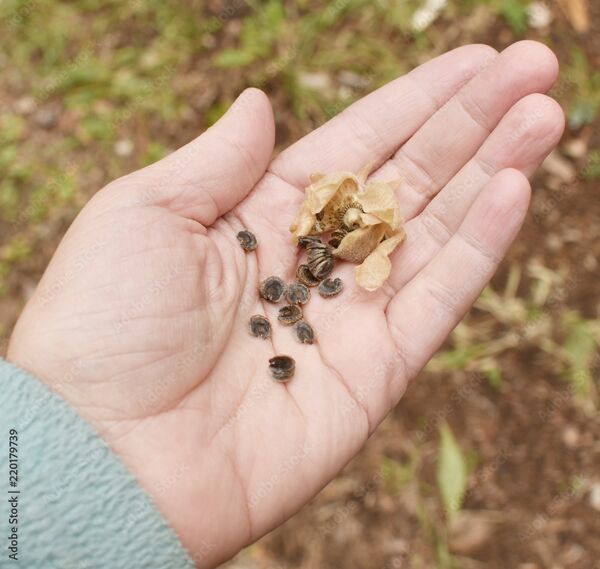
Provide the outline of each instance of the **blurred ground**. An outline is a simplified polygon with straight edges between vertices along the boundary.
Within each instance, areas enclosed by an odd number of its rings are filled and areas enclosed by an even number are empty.
[[[90,195],[110,180],[157,159],[192,138],[218,118],[244,86],[255,85],[266,90],[275,107],[280,148],[314,128],[364,94],[436,54],[468,42],[487,42],[500,49],[519,38],[535,38],[555,49],[562,63],[561,79],[554,92],[567,113],[569,126],[559,149],[535,177],[532,209],[525,229],[491,286],[364,451],[313,501],[283,527],[239,555],[227,568],[436,568],[598,569],[600,565],[600,448],[599,381],[600,303],[598,293],[600,242],[600,3],[594,1],[446,0],[226,1],[96,1],[6,0],[0,4],[0,32],[4,49],[0,56],[0,334],[3,354],[12,326],[66,228]]]

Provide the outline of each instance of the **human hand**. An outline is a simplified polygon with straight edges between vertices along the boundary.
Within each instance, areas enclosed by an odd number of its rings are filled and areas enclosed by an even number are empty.
[[[466,46],[439,57],[369,95],[271,160],[275,130],[269,102],[259,90],[247,90],[216,125],[191,143],[156,164],[115,181],[94,196],[71,226],[19,321],[9,345],[8,359],[35,374],[76,408],[99,432],[151,495],[200,566],[214,566],[291,516],[353,457],[478,296],[517,233],[526,214],[530,191],[527,179],[560,138],[564,119],[558,104],[544,95],[558,75],[554,54],[538,43],[520,42],[499,55],[489,46]],[[373,294],[354,285],[353,266],[340,262],[334,272],[344,280],[344,293],[327,301],[314,294],[304,313],[318,335],[316,345],[300,345],[289,330],[274,324],[272,342],[250,337],[246,326],[251,315],[264,313],[275,323],[276,306],[265,306],[256,295],[259,281],[273,274],[292,281],[299,257],[287,230],[299,206],[310,173],[358,169],[372,160],[378,167],[373,176],[386,180],[404,178],[397,197],[406,219],[407,241],[392,255],[393,271],[385,287]],[[296,359],[296,375],[288,385],[276,384],[269,377],[267,360],[276,353],[287,353]],[[258,236],[257,252],[244,254],[235,237],[244,226]]]

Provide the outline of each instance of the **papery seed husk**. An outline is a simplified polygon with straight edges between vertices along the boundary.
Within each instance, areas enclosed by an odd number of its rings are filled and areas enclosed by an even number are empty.
[[[401,231],[396,234],[382,241],[374,251],[365,259],[363,263],[355,268],[355,275],[357,284],[368,291],[373,291],[381,287],[390,274],[392,266],[389,256],[400,243],[404,240],[405,236],[404,231]]]
[[[383,238],[386,228],[382,225],[377,225],[357,229],[347,234],[342,240],[339,246],[332,252],[335,257],[355,263],[362,263],[366,258],[377,246]]]

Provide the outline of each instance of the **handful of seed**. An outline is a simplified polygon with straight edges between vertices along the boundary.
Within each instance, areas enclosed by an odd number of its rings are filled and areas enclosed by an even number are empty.
[[[276,304],[284,299],[286,304],[279,309],[277,320],[283,325],[293,328],[298,342],[311,345],[315,340],[314,329],[304,318],[303,307],[311,298],[310,288],[316,287],[321,298],[330,298],[340,294],[344,285],[339,277],[330,278],[337,258],[359,264],[355,272],[356,284],[371,292],[382,286],[391,271],[390,255],[406,236],[392,184],[381,182],[366,182],[371,167],[367,166],[357,173],[339,172],[327,175],[313,173],[310,185],[306,188],[304,202],[290,229],[297,244],[306,251],[306,262],[298,266],[296,273],[297,282],[287,284],[279,277],[272,275],[259,284],[259,296],[270,303]],[[272,378],[281,382],[290,381],[295,371],[295,360],[288,355],[276,355],[268,361]],[[253,315],[249,323],[249,330],[253,336],[264,339],[271,338],[271,324],[264,315]],[[245,228],[236,235],[240,245],[246,252],[254,251],[258,245],[256,237]],[[327,234],[329,238],[326,244],[321,237]]]
[[[258,288],[259,296],[271,304],[276,304],[283,300],[287,303],[279,309],[277,320],[284,326],[292,327],[298,341],[304,344],[314,344],[315,334],[311,325],[304,320],[303,307],[311,298],[310,287],[318,287],[318,294],[324,298],[331,298],[341,293],[343,284],[340,278],[328,278],[334,267],[333,249],[330,245],[323,243],[319,236],[304,236],[299,239],[299,245],[306,250],[307,262],[299,265],[296,274],[297,281],[287,285],[282,279],[276,276],[271,276],[262,281]],[[295,370],[295,361],[290,356],[277,355],[269,360],[269,367],[272,377],[279,382],[285,382],[291,379]],[[253,315],[249,322],[249,332],[257,338],[266,339],[271,338],[271,323],[264,315]],[[237,238],[242,248],[247,252],[254,251],[258,244],[254,235],[245,228],[237,234]]]
[[[318,173],[311,176],[311,183],[305,190],[305,198],[300,210],[290,228],[294,239],[309,252],[308,266],[311,274],[320,279],[327,277],[333,267],[333,257],[356,263],[355,278],[358,285],[369,291],[374,291],[383,285],[392,270],[389,256],[405,237],[405,233],[399,207],[393,189],[395,184],[376,181],[365,181],[372,168],[369,164],[356,174],[348,172],[338,172],[326,175]],[[325,245],[317,236],[329,234],[329,242]],[[309,286],[308,277],[302,281]],[[307,269],[302,269],[303,280]]]

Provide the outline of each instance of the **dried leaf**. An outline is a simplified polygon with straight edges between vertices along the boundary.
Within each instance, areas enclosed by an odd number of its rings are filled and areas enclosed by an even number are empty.
[[[579,33],[586,33],[589,29],[589,15],[588,0],[561,0],[561,4],[566,12],[568,19],[575,30]]]

